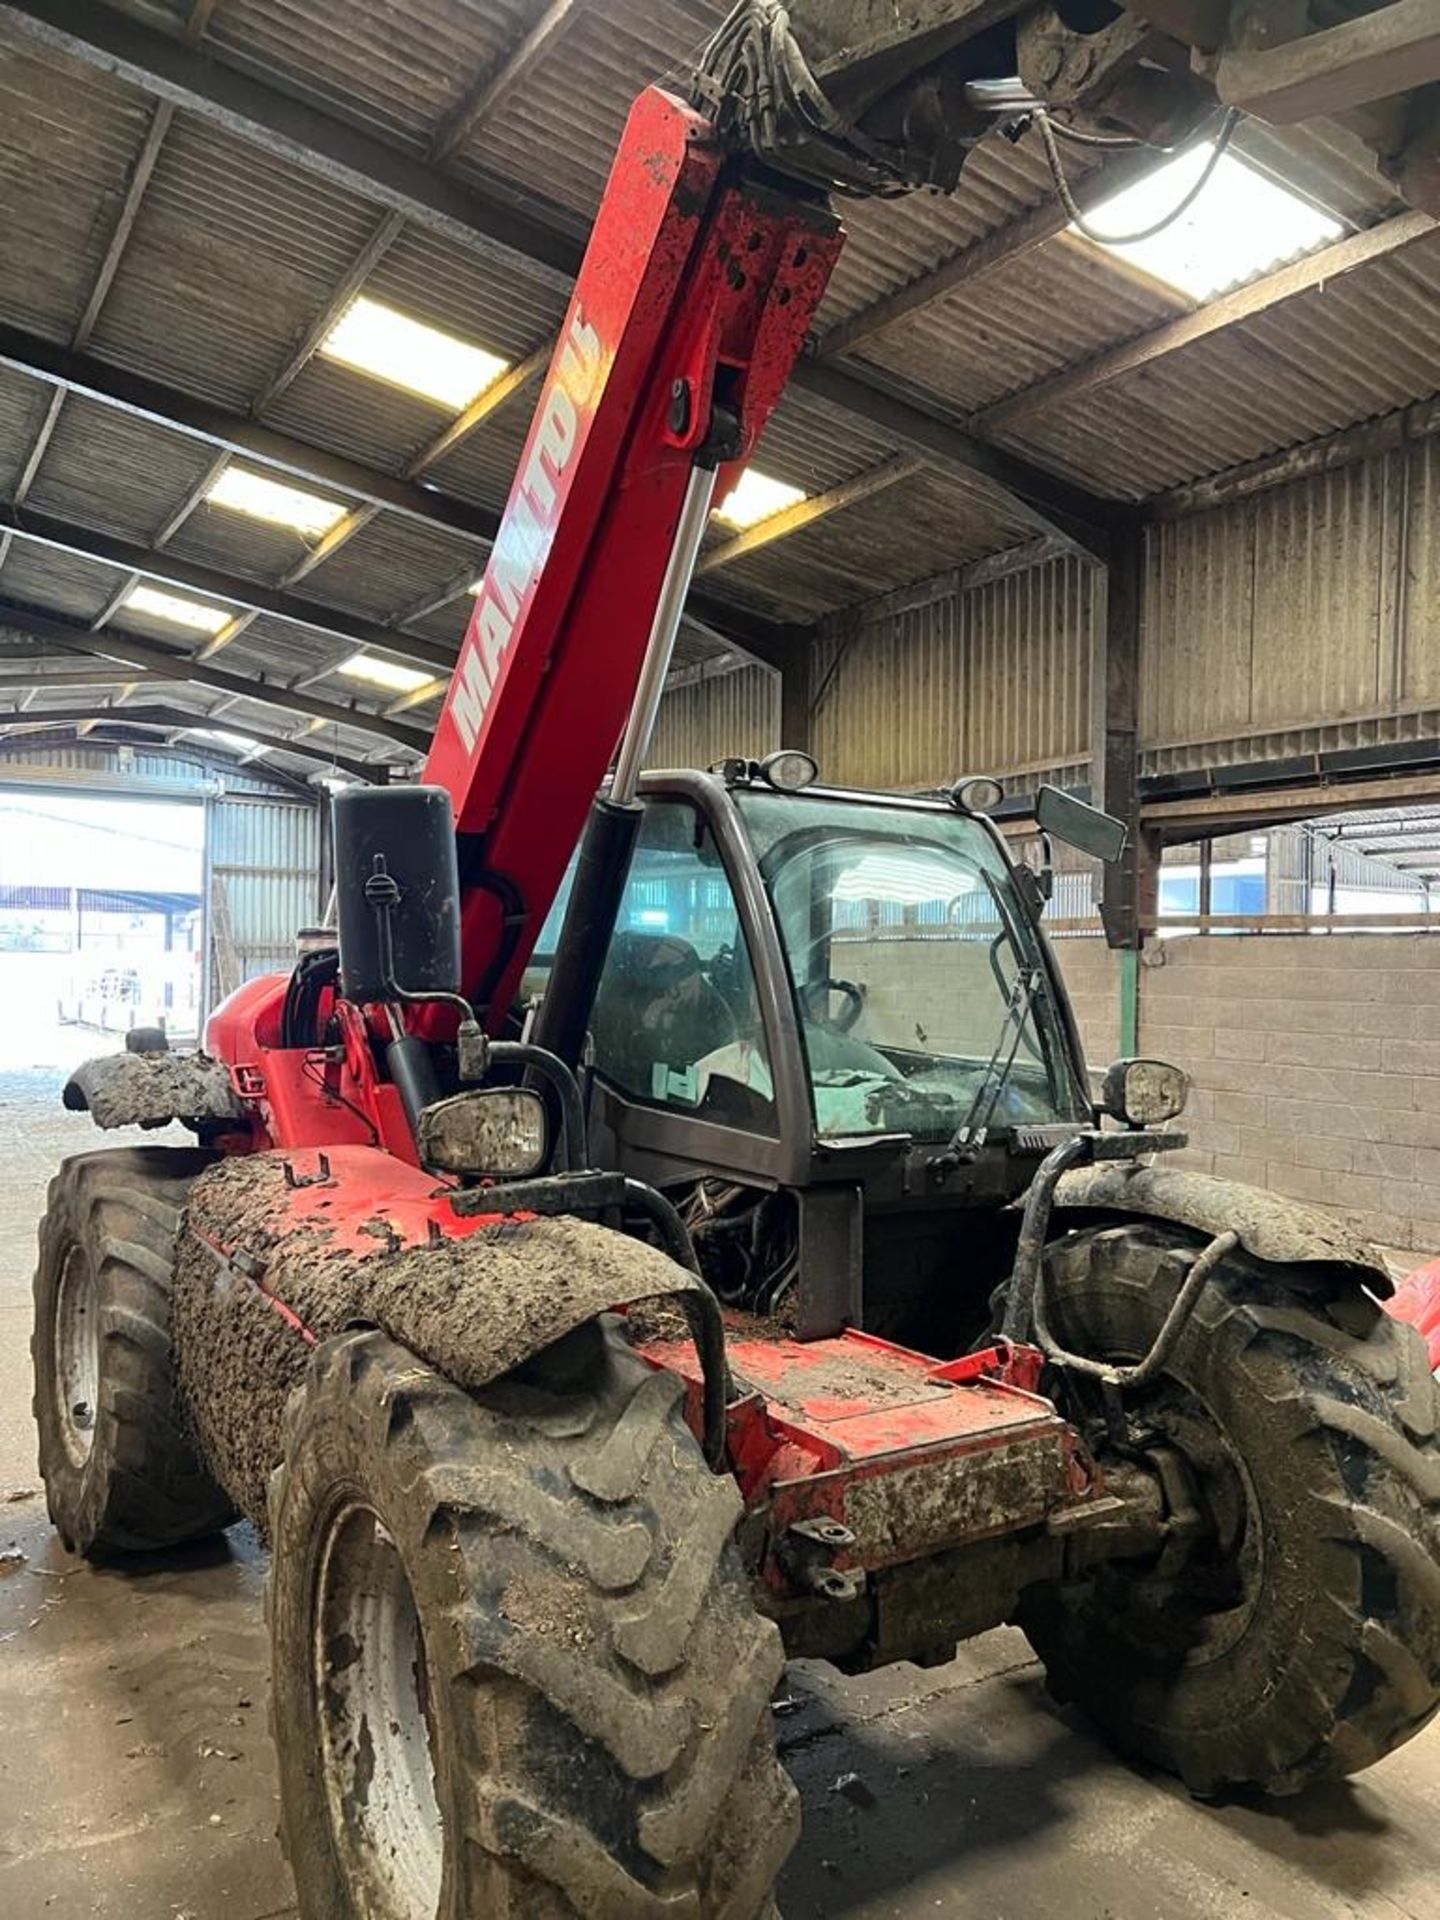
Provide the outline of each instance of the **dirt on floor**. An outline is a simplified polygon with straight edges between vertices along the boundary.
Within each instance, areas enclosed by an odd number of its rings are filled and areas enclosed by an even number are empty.
[[[1440,1728],[1432,1729],[1356,1781],[1276,1804],[1200,1805],[1172,1782],[1119,1765],[1078,1718],[1047,1701],[1026,1642],[1009,1629],[968,1643],[954,1663],[925,1673],[906,1666],[848,1682],[810,1662],[793,1666],[776,1707],[780,1748],[804,1800],[805,1834],[779,1889],[785,1920],[1339,1920],[1440,1920]],[[265,1720],[267,1650],[260,1599],[266,1559],[248,1525],[204,1545],[99,1569],[66,1555],[45,1521],[29,1416],[29,1285],[44,1185],[60,1156],[106,1143],[85,1118],[60,1111],[58,1067],[0,1080],[0,1556],[0,1633],[0,1915],[17,1920],[297,1920],[292,1884],[276,1838],[277,1788]]]

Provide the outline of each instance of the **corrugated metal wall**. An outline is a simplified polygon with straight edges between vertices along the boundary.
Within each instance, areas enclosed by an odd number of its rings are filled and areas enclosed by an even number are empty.
[[[287,969],[293,962],[296,930],[317,920],[320,810],[303,802],[228,794],[207,801],[206,862],[211,1006],[243,980],[265,972]]]
[[[1149,530],[1143,615],[1141,707],[1142,771],[1148,774],[1288,757],[1328,749],[1406,742],[1440,735],[1440,436]],[[827,780],[896,789],[932,785],[969,770],[1002,773],[1022,791],[1041,774],[1085,778],[1092,639],[1105,602],[1101,577],[1079,560],[1055,560],[982,587],[947,592],[895,612],[893,595],[870,612],[824,622],[815,648],[813,746]],[[657,756],[702,763],[726,750],[749,750],[734,711],[738,675],[668,695]]]
[[[76,741],[47,741],[43,736],[30,740],[19,738],[5,742],[0,750],[0,780],[39,785],[113,790],[133,794],[150,783],[192,793],[217,792],[222,785],[228,791],[272,795],[279,791],[273,782],[242,769],[226,767],[222,776],[201,757],[192,758],[182,750]]]
[[[1317,749],[1433,737],[1440,724],[1440,440],[1430,438],[1390,454],[1257,495],[1246,502],[1153,527],[1149,533],[1142,671],[1141,745],[1146,772],[1279,757]]]
[[[780,684],[778,676],[766,668],[753,665],[672,687],[663,698],[646,764],[659,768],[706,767],[727,756],[759,757],[780,745]]]
[[[881,617],[820,639],[815,666],[814,749],[826,779],[885,788],[930,787],[968,772],[1039,773],[1072,769],[1087,753],[1088,682],[1095,622],[1103,602],[1094,569],[1077,560],[1062,558],[984,586],[948,594],[912,611]]]

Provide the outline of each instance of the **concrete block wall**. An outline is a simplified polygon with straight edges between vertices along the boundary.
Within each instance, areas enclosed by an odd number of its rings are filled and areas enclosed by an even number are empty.
[[[1076,1015],[1086,1059],[1092,1070],[1102,1070],[1120,1054],[1121,956],[1097,935],[1057,936],[1051,944]]]
[[[1382,1245],[1426,1254],[1440,1250],[1440,937],[1420,934],[1189,937],[1159,942],[1141,960],[1139,995],[1141,1049],[1182,1064],[1193,1076],[1190,1165],[1305,1200],[1345,1208]]]

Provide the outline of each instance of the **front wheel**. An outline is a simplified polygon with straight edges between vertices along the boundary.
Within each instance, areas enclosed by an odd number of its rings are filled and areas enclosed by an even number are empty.
[[[1150,1562],[1108,1563],[1077,1583],[1030,1589],[1019,1620],[1046,1666],[1052,1692],[1083,1707],[1122,1749],[1177,1774],[1200,1794],[1251,1786],[1279,1795],[1364,1768],[1418,1732],[1440,1706],[1440,1450],[1437,1397],[1420,1340],[1333,1268],[1275,1268],[1234,1253],[1218,1266],[1159,1381],[1126,1399],[1142,1445],[1178,1464],[1201,1521],[1185,1551]],[[1049,1250],[1044,1281],[1051,1329],[1068,1350],[1122,1363],[1137,1360],[1151,1345],[1197,1247],[1149,1223],[1076,1232]]]
[[[470,1396],[376,1331],[344,1334],[320,1347],[288,1410],[284,1464],[272,1482],[271,1678],[284,1833],[304,1920],[605,1920],[760,1920],[798,1828],[796,1795],[774,1756],[768,1699],[783,1667],[777,1630],[756,1614],[731,1538],[740,1503],[733,1481],[712,1476],[680,1413],[680,1380],[653,1372],[596,1324],[570,1336],[521,1378]]]
[[[40,1227],[32,1350],[40,1465],[51,1518],[68,1548],[90,1557],[164,1547],[215,1532],[235,1518],[233,1508],[197,1454],[181,1404],[171,1340],[171,1287],[180,1218],[191,1184],[214,1156],[196,1149],[153,1148],[97,1150],[67,1159],[52,1182]]]

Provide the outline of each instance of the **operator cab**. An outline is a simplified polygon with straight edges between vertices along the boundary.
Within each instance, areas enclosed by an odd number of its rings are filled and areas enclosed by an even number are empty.
[[[812,787],[786,792],[745,773],[743,761],[718,774],[654,772],[641,781],[642,823],[590,1019],[589,1132],[594,1159],[667,1190],[682,1203],[703,1254],[708,1242],[737,1303],[770,1310],[786,1273],[806,1275],[797,1317],[803,1332],[876,1321],[865,1309],[867,1215],[914,1215],[903,1238],[913,1276],[953,1254],[956,1208],[997,1210],[1022,1191],[1056,1132],[1089,1124],[1094,1113],[1066,1003],[1002,837],[988,819],[951,802]],[[525,991],[541,993],[566,903],[563,892],[540,941]]]

